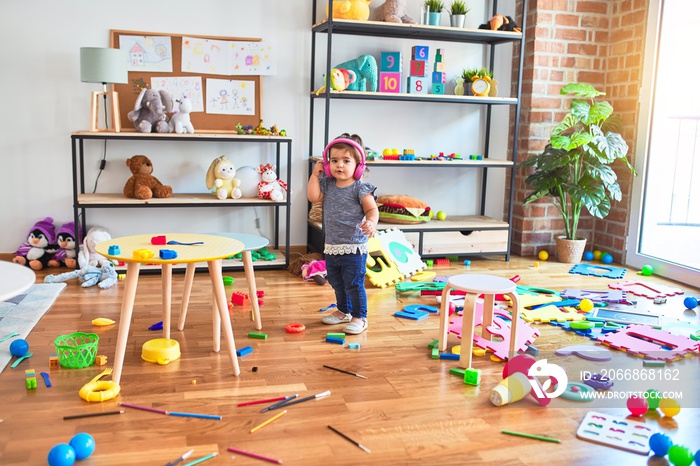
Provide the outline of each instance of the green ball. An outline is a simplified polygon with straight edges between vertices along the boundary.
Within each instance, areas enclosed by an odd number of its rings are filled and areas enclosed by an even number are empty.
[[[644,276],[650,276],[653,274],[654,270],[654,268],[650,265],[644,265],[641,270],[641,274]]]
[[[650,389],[645,392],[644,396],[647,400],[649,409],[657,409],[662,396],[660,391],[654,389]]]
[[[668,452],[669,460],[674,466],[689,466],[693,463],[694,459],[693,454],[690,449],[684,446],[680,445],[674,445],[670,447]]]

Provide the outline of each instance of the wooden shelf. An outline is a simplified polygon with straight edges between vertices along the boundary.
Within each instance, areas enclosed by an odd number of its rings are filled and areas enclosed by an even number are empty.
[[[246,142],[286,142],[291,141],[291,137],[275,135],[239,135],[233,130],[230,132],[215,132],[199,131],[193,134],[161,133],[140,133],[130,128],[130,130],[122,130],[120,133],[104,131],[78,131],[71,133],[71,137],[80,139],[117,140],[130,140],[191,141],[195,142],[208,141],[223,141]]]
[[[475,168],[492,167],[494,168],[499,167],[508,168],[513,166],[513,162],[493,159],[473,160],[439,161],[429,160],[386,160],[381,159],[377,160],[367,160],[366,165],[372,167],[414,167],[419,166],[422,168],[432,168],[437,167],[441,168],[460,167],[471,167]],[[321,156],[312,156],[309,160],[313,162],[323,161]]]
[[[443,103],[505,105],[516,105],[518,102],[516,98],[506,97],[495,97],[463,96],[444,94],[420,94],[398,93],[355,91],[341,91],[331,90],[330,94],[323,92],[317,95],[314,91],[311,94],[311,98],[318,99],[323,99],[327,97],[334,99],[363,100],[378,100],[426,102]]]
[[[426,232],[443,231],[459,231],[482,230],[508,230],[509,226],[507,222],[500,221],[489,217],[476,215],[474,216],[452,216],[442,221],[434,219],[428,222],[417,224],[395,224],[380,222],[377,226],[376,230],[384,230],[394,228],[400,229],[405,232],[412,231],[422,231]],[[320,230],[321,226],[320,222],[315,222],[309,221],[310,224]]]
[[[170,206],[177,207],[190,206],[217,207],[228,207],[263,206],[267,207],[274,206],[287,206],[286,202],[277,202],[256,198],[250,198],[230,199],[220,200],[210,193],[204,193],[174,194],[169,198],[162,198],[140,199],[126,198],[122,193],[89,194],[78,194],[78,205],[84,206],[101,207],[142,207],[150,205],[160,207],[165,207]]]

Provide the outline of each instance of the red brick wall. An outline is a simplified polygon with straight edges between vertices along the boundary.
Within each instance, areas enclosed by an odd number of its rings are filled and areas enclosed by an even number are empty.
[[[552,129],[568,110],[570,99],[561,97],[558,90],[568,82],[586,82],[607,93],[606,98],[623,119],[622,135],[630,146],[630,156],[634,150],[638,110],[638,91],[640,87],[647,4],[647,0],[530,0],[528,3],[522,88],[519,146],[517,157],[518,163],[541,151],[547,143]],[[524,181],[528,173],[524,170],[516,170],[512,249],[513,254],[525,256],[535,255],[542,248],[554,253],[554,237],[563,233],[563,224],[559,213],[554,204],[544,199],[522,207],[522,201],[529,191]],[[624,168],[616,164],[615,168],[620,180],[623,196],[622,202],[614,204],[610,214],[605,220],[596,219],[585,214],[579,224],[579,234],[589,239],[587,249],[599,249],[613,254],[616,263],[623,260],[627,232],[631,190],[631,177]],[[517,0],[516,12],[522,11],[522,0]],[[516,70],[518,56],[513,60]]]

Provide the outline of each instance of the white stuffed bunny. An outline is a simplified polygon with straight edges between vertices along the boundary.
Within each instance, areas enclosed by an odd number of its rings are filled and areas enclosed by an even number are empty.
[[[190,114],[192,110],[192,103],[190,99],[184,96],[183,98],[175,101],[178,103],[178,109],[172,116],[169,122],[169,131],[177,133],[177,134],[194,133],[194,128],[190,119]]]
[[[233,163],[228,160],[224,154],[214,160],[207,171],[206,180],[206,185],[218,199],[223,200],[229,197],[233,199],[238,199],[242,197],[242,193],[239,187],[241,183],[240,179],[235,178],[236,173],[236,169]]]
[[[109,232],[104,227],[95,226],[89,230],[84,240],[78,255],[78,262],[80,269],[84,269],[89,266],[98,267],[102,267],[106,264],[111,263],[110,260],[95,251],[95,246],[101,242],[111,240],[112,238]]]

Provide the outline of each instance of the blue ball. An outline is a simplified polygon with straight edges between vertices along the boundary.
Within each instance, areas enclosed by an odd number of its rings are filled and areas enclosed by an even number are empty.
[[[602,262],[606,264],[610,264],[613,262],[613,258],[612,254],[608,253],[605,253],[602,258]]]
[[[696,465],[700,466],[700,450],[699,450],[695,453],[694,458],[694,460],[696,464]]]
[[[698,299],[694,297],[689,296],[684,299],[684,305],[685,305],[687,309],[693,309],[698,306]]]
[[[76,459],[76,454],[73,448],[69,444],[62,443],[54,446],[50,451],[47,458],[49,466],[72,466]]]
[[[592,251],[586,251],[585,253],[584,251],[583,259],[587,261],[591,261],[594,260],[594,255]]]
[[[671,440],[667,435],[660,433],[655,433],[650,437],[649,442],[649,446],[656,456],[660,456],[662,457],[666,455],[671,446],[673,446],[673,442]]]
[[[21,357],[27,354],[29,349],[29,345],[26,340],[22,339],[15,339],[10,345],[10,352],[13,356],[17,357]]]
[[[90,434],[82,432],[75,435],[70,441],[70,446],[74,449],[76,458],[78,460],[82,460],[89,457],[94,452],[95,448],[95,442],[93,437]]]

